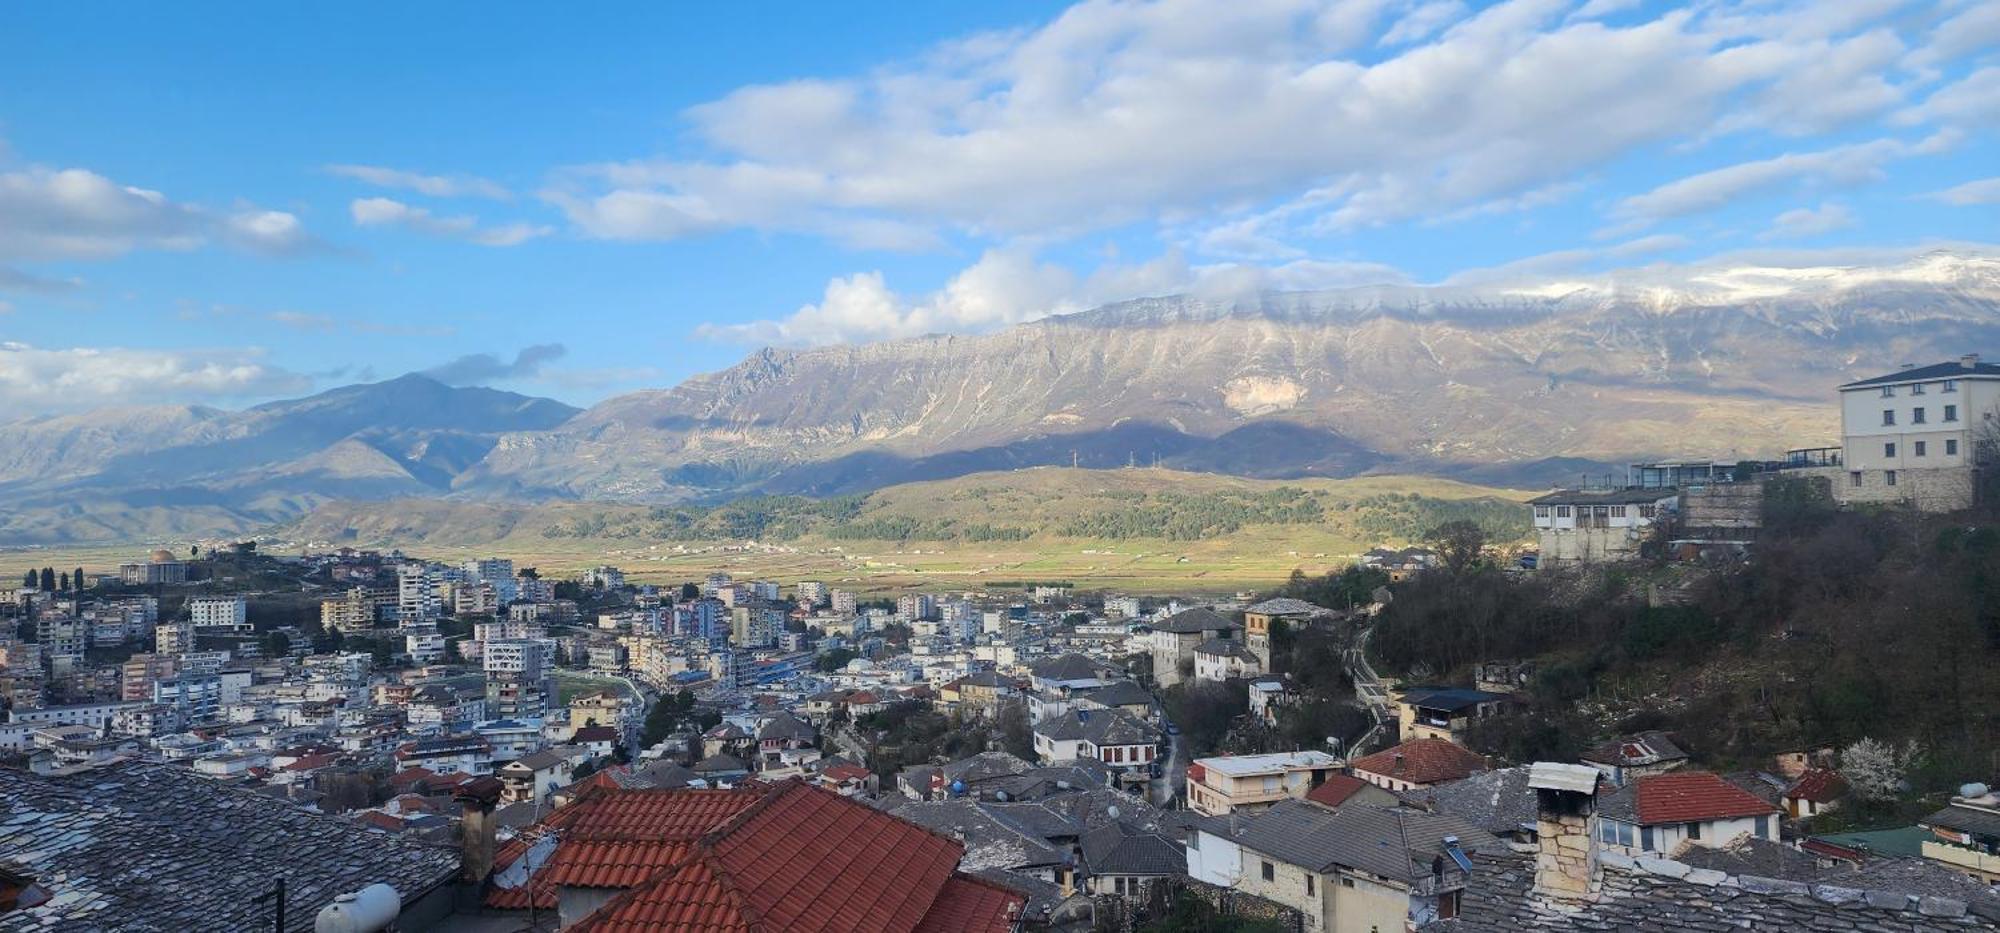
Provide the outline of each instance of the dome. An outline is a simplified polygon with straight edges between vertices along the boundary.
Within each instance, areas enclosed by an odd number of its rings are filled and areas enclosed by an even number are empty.
[[[155,549],[150,556],[151,563],[168,563],[176,561],[177,557],[172,551],[165,549]]]

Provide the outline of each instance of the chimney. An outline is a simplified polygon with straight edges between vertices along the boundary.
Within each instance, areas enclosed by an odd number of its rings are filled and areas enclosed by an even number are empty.
[[[1601,775],[1595,768],[1583,765],[1540,762],[1531,765],[1529,785],[1536,792],[1538,845],[1533,892],[1535,898],[1554,908],[1578,909],[1597,900],[1601,892],[1602,873],[1592,833],[1596,791]]]
[[[453,796],[462,805],[461,832],[462,859],[460,880],[464,884],[478,887],[484,884],[493,867],[495,855],[495,839],[497,824],[493,814],[504,787],[500,781],[491,777],[481,777],[465,784]]]
[[[1976,369],[1980,361],[1980,355],[1976,354],[1967,354],[1961,357],[1960,361],[1962,368],[1969,370]]]

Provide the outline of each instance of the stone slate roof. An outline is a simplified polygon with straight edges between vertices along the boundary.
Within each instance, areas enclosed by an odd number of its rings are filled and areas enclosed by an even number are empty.
[[[1579,757],[1584,761],[1624,767],[1644,766],[1669,761],[1686,760],[1689,756],[1673,735],[1662,731],[1649,731],[1608,741],[1583,752]]]
[[[2000,814],[1982,809],[1954,804],[1938,811],[1919,822],[1926,827],[1938,827],[1989,836],[2000,836]]]
[[[748,765],[741,760],[725,753],[719,753],[707,757],[694,764],[691,770],[698,775],[735,772],[748,772]]]
[[[1529,770],[1528,766],[1518,766],[1478,774],[1464,779],[1434,785],[1400,794],[1403,798],[1435,812],[1453,815],[1496,835],[1521,831],[1524,825],[1532,830],[1537,818],[1536,792],[1528,786]]]
[[[1035,727],[1036,732],[1058,741],[1081,739],[1098,746],[1115,745],[1147,744],[1158,742],[1159,734],[1153,727],[1120,709],[1074,711],[1044,721]]]
[[[1301,615],[1313,615],[1331,612],[1329,610],[1303,600],[1286,597],[1280,597],[1263,601],[1250,606],[1245,611],[1251,613],[1274,616]]]
[[[1106,666],[1080,653],[1071,652],[1033,664],[1030,669],[1034,677],[1051,680],[1063,681],[1095,679]]]
[[[966,850],[959,864],[961,870],[977,872],[988,869],[1005,870],[1063,864],[1065,853],[1044,840],[994,818],[978,802],[964,799],[941,801],[915,801],[899,795],[893,795],[876,804],[891,814],[962,842]]]
[[[1505,844],[1491,834],[1458,817],[1397,806],[1354,804],[1332,810],[1295,800],[1283,800],[1238,826],[1236,837],[1241,846],[1322,873],[1337,865],[1363,870],[1379,876],[1408,881],[1431,874],[1432,861],[1445,853],[1444,838],[1455,835],[1464,851],[1505,849]]]
[[[1219,638],[1211,638],[1201,643],[1195,650],[1197,654],[1224,657],[1231,657],[1246,661],[1258,661],[1257,656],[1248,649],[1243,643],[1229,639]]]
[[[1242,627],[1208,608],[1192,608],[1174,614],[1163,619],[1148,623],[1148,627],[1155,631],[1185,634],[1194,634],[1210,631],[1228,631]]]
[[[1858,866],[1845,862],[1822,868],[1816,856],[1785,843],[1746,836],[1723,848],[1709,848],[1685,842],[1673,859],[1694,868],[1718,870],[1733,876],[1747,876],[1947,898],[1966,902],[1972,911],[2000,919],[2000,891],[1948,866],[1920,858],[1868,857]]]
[[[1112,683],[1083,693],[1080,698],[1107,707],[1135,705],[1150,705],[1154,702],[1152,695],[1133,681],[1126,680]]]
[[[1084,868],[1093,875],[1157,876],[1186,875],[1187,865],[1184,846],[1158,833],[1125,820],[1112,820],[1084,834],[1080,840]]]
[[[1606,505],[1654,503],[1677,495],[1678,490],[1674,487],[1647,487],[1604,491],[1560,490],[1529,500],[1529,505]]]
[[[782,712],[761,724],[757,736],[760,741],[769,740],[795,741],[809,743],[817,741],[817,731],[809,724],[789,712]]]
[[[457,850],[378,833],[349,820],[311,812],[262,794],[218,784],[176,767],[136,762],[51,778],[0,768],[0,851],[54,895],[41,907],[0,915],[0,931],[120,931],[124,933],[179,933],[196,930],[252,930],[270,927],[270,907],[251,900],[271,890],[274,869],[283,867],[287,881],[287,928],[309,930],[317,913],[337,896],[377,882],[392,884],[407,901],[454,879],[460,862]]]
[[[1988,914],[1962,900],[1857,886],[1806,883],[1748,875],[1736,876],[1661,859],[1634,859],[1611,852],[1601,852],[1604,891],[1598,901],[1574,912],[1552,909],[1533,895],[1534,856],[1483,851],[1472,855],[1473,874],[1462,895],[1459,917],[1424,924],[1423,933],[1448,933],[1545,929],[1569,931],[1723,931],[1740,929],[1829,933],[1833,931],[1950,931],[1992,928],[2000,913]]]

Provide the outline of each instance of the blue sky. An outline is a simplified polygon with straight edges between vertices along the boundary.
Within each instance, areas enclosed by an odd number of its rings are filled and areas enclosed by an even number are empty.
[[[1870,0],[1670,4],[1610,0],[1233,2],[886,5],[352,5],[305,8],[70,3],[0,6],[0,402],[18,415],[147,402],[237,404],[420,369],[582,403],[729,365],[755,346],[823,344],[980,330],[1137,295],[1373,284],[1557,280],[1643,270],[1665,277],[1718,263],[1877,263],[1941,243],[1982,250],[2000,220],[2000,2]]]

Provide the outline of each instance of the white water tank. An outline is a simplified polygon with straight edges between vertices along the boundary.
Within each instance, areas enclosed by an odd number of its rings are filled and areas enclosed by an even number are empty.
[[[400,914],[401,898],[394,888],[384,883],[375,883],[355,892],[338,895],[333,902],[319,912],[314,923],[315,933],[377,933],[387,928]]]

